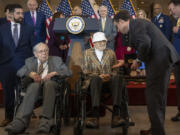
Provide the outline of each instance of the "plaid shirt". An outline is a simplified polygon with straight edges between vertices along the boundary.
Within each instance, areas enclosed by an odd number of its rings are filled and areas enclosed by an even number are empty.
[[[95,52],[95,49],[91,48],[89,49],[84,51],[83,61],[82,68],[84,74],[87,74],[91,76],[93,75],[108,74],[115,75],[117,74],[117,70],[116,69],[112,69],[112,66],[116,64],[117,63],[116,58],[114,51],[113,51],[109,49],[105,49],[103,53],[103,56],[101,61],[101,63],[98,59]]]

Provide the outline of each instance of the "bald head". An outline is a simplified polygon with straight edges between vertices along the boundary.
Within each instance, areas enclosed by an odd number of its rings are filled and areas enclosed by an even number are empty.
[[[37,7],[38,9],[38,4],[37,0],[28,0],[27,2],[27,6],[30,11],[36,11]]]

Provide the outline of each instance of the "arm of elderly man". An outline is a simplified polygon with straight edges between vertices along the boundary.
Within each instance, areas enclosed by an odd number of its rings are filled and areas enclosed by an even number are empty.
[[[53,64],[53,70],[48,73],[43,79],[45,80],[43,81],[47,80],[52,79],[50,78],[56,75],[65,76],[70,76],[71,74],[71,73],[60,57],[52,56],[50,56],[48,61],[50,61],[51,67]],[[31,58],[26,59],[25,64],[17,73],[18,76],[23,77],[21,76],[26,76],[32,78],[35,82],[40,81],[41,81],[41,79],[37,72],[37,67],[34,65],[38,65],[34,63],[38,62],[37,61],[35,57],[31,57]]]

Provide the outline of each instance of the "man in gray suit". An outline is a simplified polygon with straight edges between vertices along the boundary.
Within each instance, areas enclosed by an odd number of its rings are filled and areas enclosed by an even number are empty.
[[[99,12],[101,18],[99,20],[99,30],[100,32],[104,32],[106,37],[107,37],[107,48],[114,50],[115,37],[117,34],[117,32],[112,20],[112,19],[107,16],[108,10],[108,8],[106,6],[102,5],[101,7],[100,5]]]
[[[167,97],[167,92],[169,81],[170,74],[172,65],[177,63],[179,61],[179,57],[174,47],[154,24],[148,21],[140,19],[133,20],[129,19],[132,18],[127,10],[120,10],[118,14],[114,17],[114,20],[115,24],[120,32],[124,34],[129,34],[129,41],[128,45],[136,49],[138,53],[137,52],[138,59],[145,62],[146,66],[146,71],[147,75],[146,82],[146,91],[145,91],[147,107],[148,109],[149,117],[151,124],[151,133],[149,132],[148,131],[147,135],[153,134],[151,135],[165,135],[164,125],[165,115],[165,109]]]
[[[17,73],[18,76],[24,76],[32,78],[33,82],[28,85],[26,94],[25,95],[23,99],[23,101],[18,110],[16,116],[12,122],[5,128],[7,132],[16,134],[21,133],[28,127],[30,121],[31,115],[33,111],[34,105],[38,97],[41,92],[42,89],[43,92],[43,103],[42,112],[40,118],[40,122],[38,132],[47,133],[49,132],[50,128],[50,119],[52,118],[53,114],[54,107],[56,95],[56,90],[58,86],[58,85],[55,81],[51,80],[52,77],[56,75],[65,76],[69,76],[71,73],[62,61],[60,57],[51,56],[53,57],[48,56],[49,52],[48,46],[47,45],[43,43],[39,43],[33,48],[33,52],[35,56],[36,57],[31,57],[26,60],[24,65]]]

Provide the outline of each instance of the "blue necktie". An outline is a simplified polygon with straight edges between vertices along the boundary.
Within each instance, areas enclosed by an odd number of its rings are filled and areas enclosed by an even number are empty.
[[[18,31],[17,24],[14,24],[13,35],[14,42],[17,48],[18,42]]]

